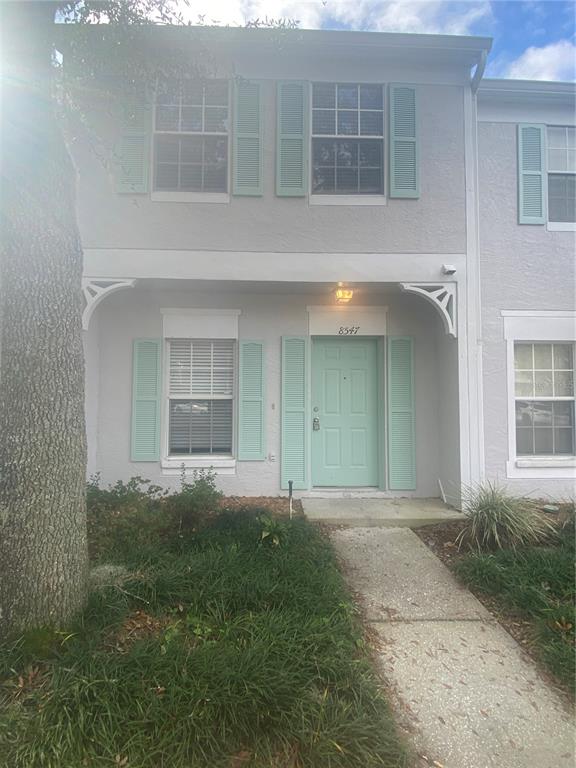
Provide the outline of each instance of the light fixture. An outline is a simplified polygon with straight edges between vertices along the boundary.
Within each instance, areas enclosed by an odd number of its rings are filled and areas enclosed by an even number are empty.
[[[345,304],[349,303],[353,296],[354,291],[352,289],[343,287],[343,283],[339,283],[335,291],[335,295],[336,303],[341,304]]]

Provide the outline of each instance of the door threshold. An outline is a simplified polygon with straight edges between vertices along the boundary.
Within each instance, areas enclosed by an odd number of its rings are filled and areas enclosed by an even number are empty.
[[[380,489],[376,486],[369,486],[365,487],[313,487],[310,491],[299,493],[300,497],[311,498],[391,498],[390,492]]]

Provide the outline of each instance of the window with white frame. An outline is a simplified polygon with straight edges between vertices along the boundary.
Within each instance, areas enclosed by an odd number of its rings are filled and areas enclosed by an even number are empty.
[[[574,345],[570,343],[516,342],[514,346],[516,446],[516,456],[552,456],[575,455],[575,401],[574,378]]]
[[[316,194],[345,195],[384,194],[384,94],[382,85],[368,84],[314,83],[312,87],[312,192]]]
[[[235,367],[235,344],[234,340],[170,339],[168,354],[168,456],[232,455]]]
[[[228,186],[229,85],[226,80],[199,81],[195,80],[160,82],[157,88],[154,123],[154,190],[159,191],[180,191],[202,193],[227,193]]]
[[[568,127],[550,126],[547,130],[547,146],[548,194],[548,218],[549,222],[568,223],[576,223],[576,128]]]

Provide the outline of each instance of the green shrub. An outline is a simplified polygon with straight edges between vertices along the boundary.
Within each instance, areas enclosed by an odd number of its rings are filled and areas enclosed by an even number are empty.
[[[560,520],[560,522],[558,534],[563,546],[570,548],[573,550],[576,548],[576,506],[574,502],[569,503],[571,504],[567,504]]]
[[[135,475],[126,483],[120,480],[104,489],[100,487],[100,473],[93,474],[87,483],[86,494],[87,507],[88,513],[94,513],[113,510],[117,512],[126,507],[142,509],[152,507],[161,497],[166,496],[168,492],[157,485],[152,484],[151,481]]]
[[[525,548],[521,550],[500,550],[494,553],[470,553],[455,565],[457,573],[464,583],[474,589],[497,598],[504,607],[515,615],[535,621],[533,636],[537,652],[553,673],[570,687],[574,685],[576,624],[575,607],[575,566],[573,544],[564,543],[563,538],[558,538],[554,546]]]
[[[576,673],[576,651],[575,644],[576,608],[574,603],[559,603],[545,610],[539,620],[537,628],[537,637],[542,657],[554,674],[573,685]]]
[[[482,551],[522,547],[540,543],[554,536],[556,528],[541,512],[536,503],[531,500],[511,495],[503,488],[489,482],[485,484],[472,487],[465,492],[463,500],[463,510],[466,516],[465,526],[456,539],[460,548],[464,544]]]
[[[164,508],[164,501],[168,492],[147,480],[137,476],[132,478],[126,483],[119,481],[107,488],[100,488],[100,475],[93,475],[87,485],[87,517],[90,558],[95,561],[104,559],[108,562],[125,562],[142,557],[142,550],[148,547],[154,550],[154,541],[165,532],[170,523]]]
[[[191,530],[197,526],[202,517],[214,511],[218,508],[223,494],[216,487],[216,475],[214,471],[201,469],[193,471],[193,478],[192,482],[187,481],[184,466],[181,475],[181,489],[179,493],[170,495],[167,499],[167,509],[176,521],[179,530],[184,531]]]

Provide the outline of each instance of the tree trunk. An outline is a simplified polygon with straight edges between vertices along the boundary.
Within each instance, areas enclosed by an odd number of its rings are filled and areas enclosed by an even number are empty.
[[[50,30],[54,13],[49,3],[9,3],[4,15],[2,121],[1,139],[2,165],[0,275],[0,637],[32,627],[64,624],[82,607],[86,592],[87,558],[85,499],[86,451],[84,417],[84,368],[81,322],[82,251],[76,222],[75,173],[53,107],[50,86]]]

